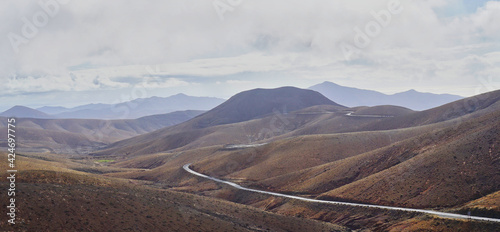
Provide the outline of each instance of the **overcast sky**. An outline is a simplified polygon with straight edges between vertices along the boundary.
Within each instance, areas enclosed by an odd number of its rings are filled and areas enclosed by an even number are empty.
[[[315,1],[289,0],[241,0],[103,1],[40,0],[36,1],[0,1],[0,81],[3,88],[0,94],[0,111],[15,105],[37,106],[50,105],[71,106],[93,102],[116,103],[140,97],[168,96],[182,92],[189,95],[227,98],[241,91],[254,88],[270,88],[288,85],[304,88],[326,81],[348,86],[393,93],[414,89],[424,92],[447,93],[470,96],[500,88],[500,1],[455,0],[375,1],[319,0]]]

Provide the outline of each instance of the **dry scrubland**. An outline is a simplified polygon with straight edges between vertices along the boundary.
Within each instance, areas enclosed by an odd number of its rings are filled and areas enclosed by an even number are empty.
[[[500,231],[500,225],[493,223],[443,219],[424,215],[374,209],[316,204],[278,198],[239,190],[193,176],[181,169],[184,164],[193,163],[192,168],[199,172],[250,187],[320,199],[331,199],[385,205],[424,208],[463,213],[470,211],[475,215],[499,217],[500,161],[500,90],[455,102],[426,111],[416,112],[401,107],[387,106],[348,108],[329,102],[325,105],[313,105],[325,100],[313,94],[302,92],[294,99],[296,111],[271,112],[272,107],[254,110],[260,104],[268,103],[275,107],[281,108],[280,102],[267,102],[269,95],[258,101],[243,101],[254,94],[245,93],[210,111],[184,123],[114,143],[90,155],[70,156],[46,154],[24,156],[19,159],[20,174],[19,217],[23,220],[19,228],[32,231],[47,226],[53,230],[61,230],[63,224],[94,231],[123,230],[173,231],[177,230],[228,231],[326,231],[345,230],[336,224],[352,229],[364,229],[376,231]],[[246,144],[253,143],[268,143],[254,148],[229,149],[226,144]],[[354,115],[379,115],[395,117],[354,117],[345,115],[350,112]],[[42,218],[50,218],[54,224],[47,221],[35,225]],[[279,98],[286,105],[287,97]],[[216,118],[228,114],[231,118]]]
[[[60,153],[68,153],[78,149],[94,150],[107,144],[153,131],[169,126],[184,122],[202,113],[204,111],[183,111],[166,114],[148,116],[136,119],[110,120],[84,119],[49,119],[19,118],[15,121],[18,129],[18,135],[20,145],[24,148],[29,148],[48,149]],[[6,126],[7,118],[0,116],[0,131],[6,131]],[[7,135],[4,133],[0,133],[0,140],[5,140]]]
[[[18,162],[20,169],[17,180],[18,186],[16,201],[18,210],[17,222],[14,227],[7,225],[3,219],[0,223],[0,230],[31,231],[270,231],[288,231],[292,230],[309,231],[348,231],[347,229],[331,224],[313,220],[280,215],[259,210],[255,208],[216,199],[203,197],[191,194],[169,191],[151,188],[129,181],[95,175],[72,170],[68,167],[72,164],[47,161],[24,157],[19,157]],[[7,183],[1,182],[0,187],[6,188]],[[6,199],[2,199],[2,207],[5,208]]]
[[[297,202],[277,204],[280,200],[263,196],[255,197],[205,181],[200,182],[197,178],[187,175],[180,167],[187,163],[193,163],[193,168],[199,172],[240,183],[251,187],[324,199],[333,199],[386,205],[435,209],[463,213],[471,210],[475,215],[490,216],[498,215],[497,196],[500,180],[500,141],[497,136],[500,132],[500,92],[496,91],[474,99],[466,99],[427,111],[417,112],[389,106],[342,109],[326,106],[310,107],[285,115],[294,129],[266,140],[269,144],[255,148],[231,150],[218,145],[192,149],[188,146],[176,148],[167,153],[145,154],[112,164],[116,167],[148,169],[106,174],[111,176],[151,181],[155,186],[191,192],[247,204],[282,214],[311,218],[336,223],[354,228],[371,228],[375,230],[398,230],[405,228],[410,231],[426,228],[453,231],[460,227],[475,231],[498,228],[496,224],[448,220],[424,216],[373,212],[366,215],[364,210],[350,209],[319,210],[318,206],[299,207]],[[239,123],[207,128],[221,138],[231,137],[231,133],[226,133],[225,127],[244,128],[249,125],[266,125],[272,116]],[[365,115],[394,112],[394,118],[359,118],[345,116],[349,111]],[[333,121],[343,123],[342,132],[333,126],[326,126]],[[324,130],[331,130],[331,134],[325,134]],[[186,145],[193,141],[187,138]],[[119,156],[113,152],[111,156]]]

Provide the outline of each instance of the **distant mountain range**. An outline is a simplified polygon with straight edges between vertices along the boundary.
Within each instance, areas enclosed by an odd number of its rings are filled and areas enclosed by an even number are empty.
[[[0,112],[0,116],[5,117],[10,117],[29,118],[35,118],[44,119],[51,118],[51,116],[50,115],[38,110],[33,109],[28,107],[17,105],[13,107],[1,113]]]
[[[210,110],[223,103],[226,100],[213,97],[198,97],[188,96],[184,94],[179,94],[168,97],[159,97],[141,98],[130,101],[117,104],[90,104],[69,108],[58,106],[46,106],[35,109],[22,106],[15,106],[0,115],[6,117],[12,116],[20,118],[40,118],[44,119],[51,118],[96,119],[133,119],[151,115],[162,114],[178,111],[189,110],[201,110],[205,111]],[[405,107],[414,110],[420,111],[432,108],[458,100],[463,99],[463,97],[449,94],[440,94],[424,93],[413,90],[389,95],[375,91],[342,86],[331,82],[323,82],[323,83],[309,87],[310,90],[317,91],[325,97],[333,102],[323,104],[337,104],[349,107],[364,106],[392,105]],[[256,109],[256,105],[274,98],[271,96],[266,96],[264,91],[253,91],[255,101],[250,105],[240,106],[241,109],[234,112],[228,112],[229,114],[223,114],[226,119],[231,114],[238,114],[245,119],[253,114],[259,112],[252,112],[248,115],[243,115],[243,107],[245,112],[249,109]],[[279,91],[291,91],[288,86]],[[284,93],[279,95],[284,97],[292,95]],[[229,102],[238,105],[234,99]],[[238,94],[249,94],[249,91]],[[221,106],[219,110],[226,108]],[[293,104],[286,104],[292,107]],[[296,110],[291,108],[286,110]],[[289,99],[291,102],[295,99]],[[272,107],[277,108],[274,104]]]
[[[89,146],[93,147],[139,135],[184,122],[203,113],[204,111],[187,110],[189,111],[179,111],[163,114],[147,116],[136,119],[102,120],[94,119],[56,119],[26,118],[17,118],[16,123],[20,139],[18,141],[25,147],[44,148],[49,149],[54,152],[67,152],[72,149],[76,149],[80,145]],[[34,111],[26,107],[15,107],[11,112],[31,113]],[[7,119],[0,116],[0,128],[7,128]],[[6,144],[1,144],[7,140],[6,134],[0,134],[0,146],[6,147]],[[36,109],[31,116],[36,116]]]
[[[440,106],[457,100],[463,99],[463,97],[457,95],[424,93],[413,90],[414,89],[408,91],[389,95],[375,91],[342,86],[331,82],[323,82],[323,83],[309,87],[309,89],[314,90],[322,94],[331,100],[338,103],[349,107],[362,106],[393,105],[405,107],[414,110],[425,110]]]
[[[198,97],[188,96],[184,94],[179,94],[168,97],[159,97],[141,98],[130,101],[117,104],[90,104],[69,108],[57,106],[45,106],[40,108],[34,109],[22,106],[16,106],[0,114],[0,116],[8,117],[29,118],[43,118],[41,119],[54,118],[89,119],[133,119],[151,115],[164,114],[177,111],[190,110],[209,110],[215,107],[225,101],[224,99],[209,97]]]

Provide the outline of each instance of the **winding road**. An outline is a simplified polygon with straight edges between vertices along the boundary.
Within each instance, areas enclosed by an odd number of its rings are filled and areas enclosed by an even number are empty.
[[[350,112],[346,114],[345,115],[345,116],[354,117],[372,118],[390,118],[395,116],[385,115],[353,115],[354,112]]]
[[[183,169],[186,171],[194,175],[211,180],[217,182],[229,185],[237,189],[253,192],[275,196],[299,200],[309,202],[343,205],[361,207],[377,208],[381,209],[423,213],[428,214],[434,215],[445,218],[454,219],[476,220],[494,222],[500,223],[500,219],[474,216],[470,216],[452,213],[448,213],[430,210],[416,209],[410,208],[394,207],[378,205],[365,204],[344,202],[334,201],[330,201],[313,199],[290,195],[266,191],[247,188],[231,182],[222,180],[199,173],[191,169],[190,168],[191,163],[183,165]]]

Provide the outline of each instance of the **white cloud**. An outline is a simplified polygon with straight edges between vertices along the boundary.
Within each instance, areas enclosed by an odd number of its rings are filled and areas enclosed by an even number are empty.
[[[146,77],[143,82],[139,84],[139,86],[143,86],[145,88],[166,88],[184,86],[188,86],[189,84],[188,82],[173,78],[164,79],[160,77]]]
[[[244,73],[280,74],[277,76],[289,76],[296,82],[284,84],[306,86],[315,82],[328,80],[359,87],[372,88],[383,91],[394,91],[412,88],[450,92],[465,95],[473,95],[479,78],[499,78],[500,1],[491,1],[467,14],[462,12],[467,5],[463,0],[435,0],[417,1],[401,0],[402,12],[391,16],[391,20],[376,36],[370,37],[370,43],[352,60],[347,63],[339,45],[343,43],[353,44],[357,28],[364,31],[371,22],[378,22],[371,12],[387,12],[390,1],[352,1],[330,0],[302,1],[278,0],[269,1],[259,0],[245,1],[225,13],[222,22],[210,1],[195,0],[171,1],[92,1],[70,1],[66,4],[60,4],[56,13],[48,18],[46,25],[35,28],[39,31],[25,44],[20,44],[18,54],[14,51],[8,38],[9,33],[22,34],[25,18],[32,23],[33,17],[44,11],[37,1],[0,1],[0,32],[3,36],[0,42],[0,81],[6,83],[8,94],[59,91],[93,91],[128,88],[141,84],[153,89],[172,88],[210,81],[214,84],[218,82],[230,89],[243,81],[262,82],[234,77]],[[439,9],[461,12],[443,17]],[[282,83],[276,78],[268,80],[271,87]]]
[[[487,3],[485,7],[480,8],[477,13],[471,16],[472,27],[477,28],[478,33],[485,37],[489,39],[493,39],[498,42],[500,39],[500,2],[492,2]]]

